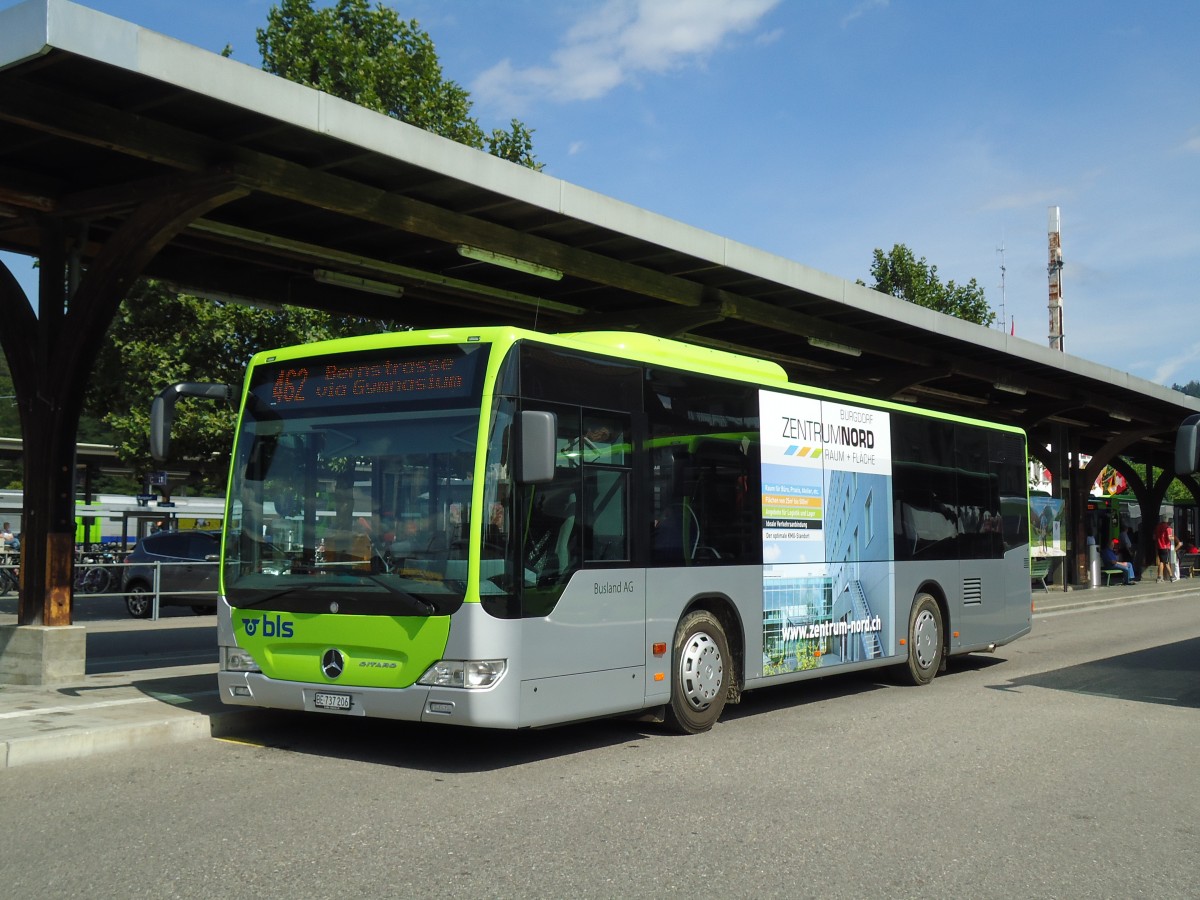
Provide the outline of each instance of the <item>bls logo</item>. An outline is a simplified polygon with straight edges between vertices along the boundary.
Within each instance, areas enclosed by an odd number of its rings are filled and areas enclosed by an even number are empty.
[[[260,619],[247,619],[243,621],[247,636],[254,636],[261,620],[261,637],[274,637],[289,638],[293,637],[293,623],[283,621],[281,616],[277,616],[273,619],[266,617]]]

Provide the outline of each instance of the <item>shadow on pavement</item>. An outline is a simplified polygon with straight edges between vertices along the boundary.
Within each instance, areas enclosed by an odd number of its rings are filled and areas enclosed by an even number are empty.
[[[1096,696],[1200,709],[1200,637],[1015,679],[1006,684],[988,686],[995,690],[1018,690],[1026,685]]]
[[[140,623],[135,622],[127,629],[112,631],[88,631],[86,635],[86,651],[85,674],[92,675],[142,671],[167,667],[216,663],[218,659],[215,619],[207,626],[189,623],[187,627],[137,628]]]
[[[611,718],[535,730],[501,731],[422,723],[413,723],[320,714],[226,707],[240,712],[217,736],[257,747],[446,774],[489,772],[612,746],[635,750],[649,737],[678,737],[682,740],[696,739],[675,734],[668,727],[624,718]],[[740,704],[725,709],[722,723],[886,688],[878,670],[755,690],[746,694]],[[943,678],[984,669],[1005,661],[1001,658],[975,655],[953,659]]]
[[[628,744],[633,750],[653,727],[625,720],[608,719],[534,731],[498,731],[455,726],[258,709],[242,711],[232,723],[213,736],[262,748],[444,774],[482,773],[585,752],[602,747]]]

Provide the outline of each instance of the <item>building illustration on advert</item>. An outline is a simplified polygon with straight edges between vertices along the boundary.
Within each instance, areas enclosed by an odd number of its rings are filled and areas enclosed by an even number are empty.
[[[763,390],[759,392],[762,451],[764,674],[771,675],[854,663],[883,657],[895,643],[895,607],[891,541],[892,477],[890,416],[887,412],[830,401]]]

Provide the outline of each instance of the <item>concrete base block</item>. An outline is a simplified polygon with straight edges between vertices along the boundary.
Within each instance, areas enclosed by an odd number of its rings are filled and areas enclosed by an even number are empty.
[[[86,629],[82,626],[0,625],[0,683],[27,685],[50,685],[82,681],[85,673],[86,649]]]

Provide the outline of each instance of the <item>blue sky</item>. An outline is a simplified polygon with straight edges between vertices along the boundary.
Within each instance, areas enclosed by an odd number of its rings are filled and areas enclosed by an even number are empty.
[[[868,280],[872,250],[903,243],[936,266],[942,280],[978,280],[1008,331],[1044,346],[1047,327],[1047,208],[1061,207],[1066,349],[1071,353],[1166,385],[1200,379],[1200,9],[1192,0],[1155,3],[907,0],[422,0],[390,4],[432,34],[446,75],[471,91],[480,123],[489,130],[516,117],[535,129],[535,152],[554,176],[845,278]],[[255,29],[264,25],[271,0],[91,0],[84,4],[214,51],[231,43],[236,59],[258,65]]]

